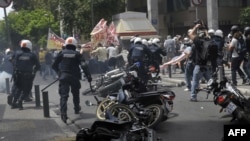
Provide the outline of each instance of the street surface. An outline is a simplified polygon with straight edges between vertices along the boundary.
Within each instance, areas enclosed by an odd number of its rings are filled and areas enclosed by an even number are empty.
[[[70,123],[67,125],[60,120],[59,105],[58,82],[57,82],[44,90],[48,92],[49,98],[50,114],[50,118],[44,118],[43,107],[39,108],[35,108],[35,101],[26,103],[24,103],[24,110],[20,111],[17,109],[12,109],[6,104],[4,99],[1,100],[2,107],[7,113],[0,109],[0,115],[3,115],[0,121],[0,141],[17,141],[14,139],[18,138],[22,141],[73,141],[77,132],[78,132],[80,128],[89,128],[96,119],[95,112],[97,106],[86,106],[84,101],[89,100],[94,103],[97,103],[92,95],[80,95],[82,111],[79,116],[74,114],[72,95],[71,94],[68,100],[68,114]],[[231,117],[226,114],[225,112],[219,113],[220,107],[215,105],[212,100],[214,96],[210,95],[206,100],[206,93],[202,92],[198,94],[198,102],[189,102],[189,92],[183,91],[185,87],[176,87],[175,85],[166,82],[176,94],[176,98],[174,100],[174,108],[168,119],[161,124],[159,126],[156,130],[158,136],[164,141],[220,141],[223,136],[223,124],[231,124],[230,121]],[[34,81],[34,85],[39,85],[40,90],[41,90],[55,80],[50,78],[46,81],[41,78],[38,73]],[[21,128],[14,131],[10,125],[14,123],[6,123],[9,122],[15,122],[9,119],[19,119],[14,121],[19,124],[25,125],[25,129],[20,127],[15,124],[14,128]],[[89,87],[89,84],[85,81],[81,81],[82,85],[81,92],[85,89]],[[40,93],[41,99],[41,105],[43,105],[42,100],[42,92]],[[23,139],[20,135],[27,137]],[[50,140],[45,139],[50,137]],[[5,95],[2,92],[1,95]],[[20,114],[26,114],[23,116]],[[34,94],[34,88],[33,91],[33,96]]]

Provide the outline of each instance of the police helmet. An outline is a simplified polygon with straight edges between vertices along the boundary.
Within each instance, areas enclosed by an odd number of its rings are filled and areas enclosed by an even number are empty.
[[[142,39],[142,44],[145,44],[143,45],[148,46],[148,41],[146,39]]]
[[[237,32],[241,30],[240,29],[239,26],[235,25],[234,24],[231,28],[232,35],[233,34]]]
[[[11,49],[9,48],[8,47],[5,51],[6,56],[9,52],[11,52]]]
[[[160,39],[159,38],[155,38],[152,40],[152,44],[154,44],[159,47],[160,47]]]
[[[32,44],[30,40],[25,40],[27,39],[23,40],[22,40],[20,45],[22,49],[23,48],[27,48],[31,50],[32,50]]]
[[[65,47],[67,47],[69,45],[77,47],[77,40],[73,37],[68,37],[65,41]]]
[[[247,36],[250,34],[250,27],[248,26],[249,27],[245,27],[244,30],[244,35]]]
[[[141,43],[142,43],[142,39],[140,37],[136,37],[134,41],[134,44]]]
[[[212,33],[212,35],[216,33],[215,32],[214,29],[209,29],[208,31],[208,35],[209,33],[211,35]]]
[[[222,38],[223,38],[223,34],[222,30],[218,29],[216,30],[214,35],[217,36],[221,37]]]

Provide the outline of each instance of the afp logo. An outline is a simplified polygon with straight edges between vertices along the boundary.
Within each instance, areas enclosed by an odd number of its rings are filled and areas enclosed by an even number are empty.
[[[245,141],[249,141],[250,139],[250,125],[224,125],[224,141],[230,141],[234,140]]]

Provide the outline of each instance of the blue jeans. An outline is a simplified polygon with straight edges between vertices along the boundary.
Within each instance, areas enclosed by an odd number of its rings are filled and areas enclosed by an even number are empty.
[[[197,97],[197,93],[195,91],[199,86],[199,82],[202,77],[204,76],[204,77],[208,82],[209,78],[210,80],[211,74],[210,70],[208,66],[202,66],[202,67],[199,65],[195,65],[194,72],[193,70],[193,75],[191,91],[191,98],[192,98],[196,99]]]
[[[186,86],[188,89],[191,89],[191,81],[193,76],[194,64],[192,63],[187,63],[185,67],[185,71],[183,72],[185,72],[185,76]]]

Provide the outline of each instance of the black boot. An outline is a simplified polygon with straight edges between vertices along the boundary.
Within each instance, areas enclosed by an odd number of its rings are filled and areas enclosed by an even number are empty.
[[[23,101],[21,100],[18,101],[18,106],[19,110],[23,110]]]
[[[15,97],[12,102],[11,109],[19,108],[18,107],[17,102],[17,99]]]
[[[8,95],[7,99],[7,103],[11,106],[12,106],[13,98],[13,96],[12,95]]]
[[[65,123],[67,123],[67,120],[68,118],[66,114],[61,114],[61,120]]]

